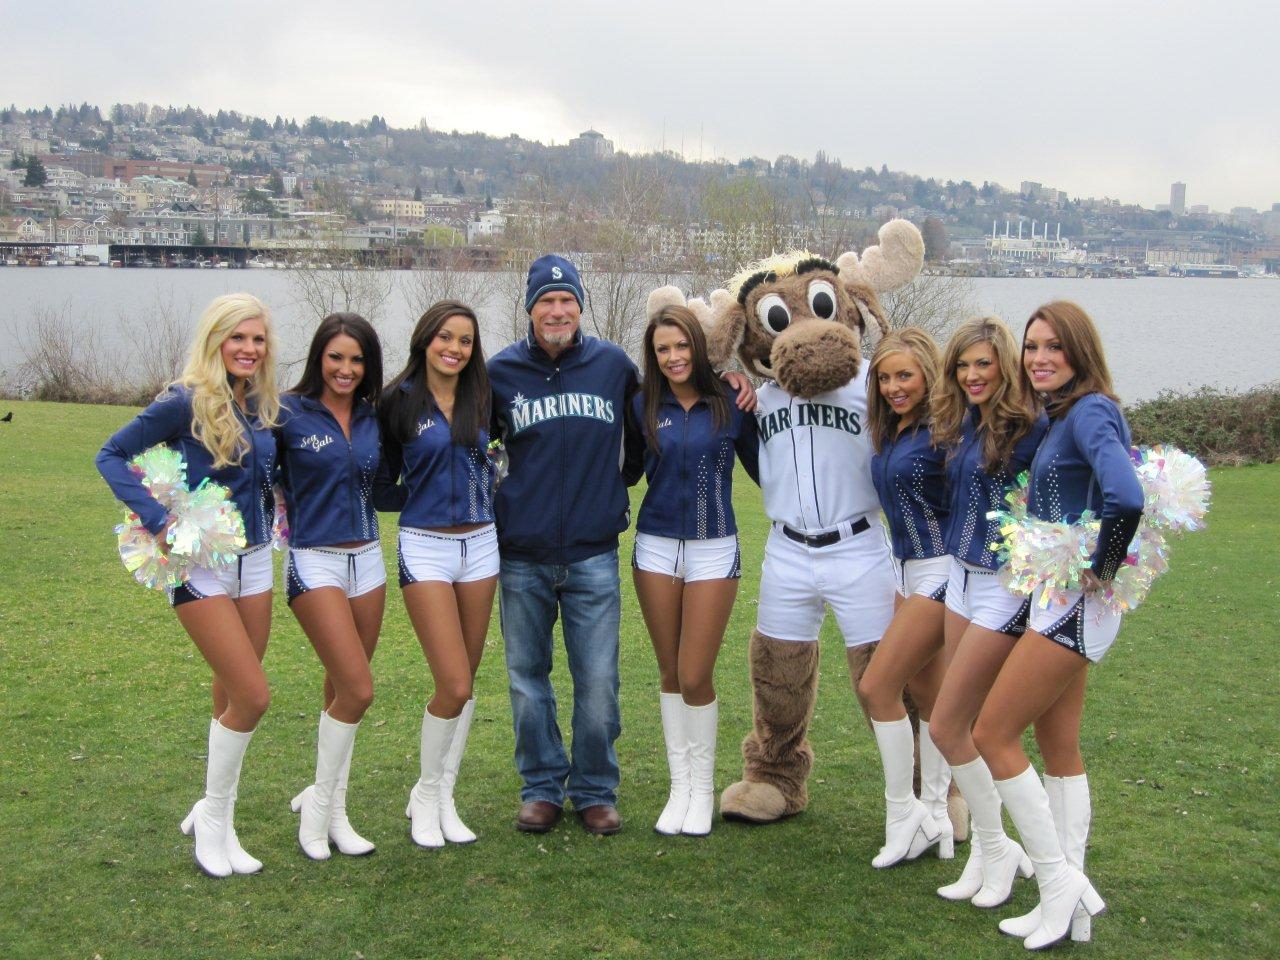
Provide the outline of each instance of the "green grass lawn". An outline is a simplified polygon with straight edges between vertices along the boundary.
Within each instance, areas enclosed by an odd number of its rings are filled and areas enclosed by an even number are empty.
[[[0,958],[224,957],[377,958],[406,957],[1015,957],[1023,948],[995,931],[996,919],[1034,905],[1034,884],[1020,883],[1010,908],[988,912],[939,900],[933,888],[957,877],[968,848],[947,864],[931,859],[882,872],[868,865],[882,837],[882,779],[875,749],[849,688],[839,636],[829,620],[823,635],[824,676],[812,732],[816,755],[809,811],[783,824],[757,829],[719,823],[707,840],[659,837],[651,829],[667,792],[653,658],[624,565],[621,836],[589,838],[572,819],[542,838],[513,830],[519,789],[496,616],[478,682],[477,720],[458,789],[459,808],[480,841],[431,852],[413,847],[403,815],[406,794],[417,775],[418,726],[431,681],[394,588],[374,673],[378,695],[358,738],[349,804],[355,826],[379,846],[370,858],[311,863],[298,850],[288,799],[311,778],[320,681],[319,665],[278,592],[267,666],[274,699],[245,760],[237,822],[242,842],[267,865],[263,875],[212,881],[198,873],[177,824],[203,788],[208,672],[160,595],[133,584],[117,558],[112,527],[121,514],[91,463],[100,442],[131,414],[122,408],[16,403],[14,420],[0,429]],[[1092,677],[1082,739],[1096,805],[1088,870],[1111,910],[1075,955],[1102,957],[1275,957],[1280,943],[1275,885],[1280,876],[1276,662],[1280,614],[1280,465],[1215,471],[1210,529],[1177,542],[1172,567]],[[736,490],[746,574],[717,672],[722,715],[717,787],[736,779],[751,707],[745,660],[766,525],[754,487],[744,480]],[[555,677],[563,693],[568,675],[560,656]],[[383,535],[392,556],[394,523]]]

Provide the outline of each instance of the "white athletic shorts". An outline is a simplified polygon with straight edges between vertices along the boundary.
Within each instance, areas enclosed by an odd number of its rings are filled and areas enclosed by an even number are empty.
[[[894,558],[893,562],[898,594],[904,598],[916,595],[924,596],[937,602],[944,602],[951,568],[951,558],[946,555],[936,557],[904,560]]]
[[[378,540],[356,547],[288,548],[284,563],[284,575],[286,580],[287,598],[290,603],[305,592],[322,587],[335,587],[342,590],[347,598],[358,597],[386,584],[386,573],[381,545]]]
[[[233,600],[269,591],[273,588],[274,566],[270,542],[248,548],[239,553],[236,560],[218,568],[198,567],[193,569],[187,581],[181,585],[167,592],[172,606],[216,596],[226,596]]]
[[[632,562],[633,568],[646,572],[661,574],[689,582],[717,579],[738,579],[741,575],[740,550],[737,535],[706,540],[680,539],[641,533],[636,533]]]
[[[810,536],[824,537],[838,532],[841,538],[826,546],[813,546],[797,542],[786,535],[781,525],[775,523],[767,540],[760,584],[757,628],[763,635],[782,641],[811,642],[818,640],[826,605],[830,605],[848,648],[879,641],[893,617],[894,580],[892,558],[882,525],[864,519]],[[852,533],[853,526],[861,526],[861,533]]]
[[[945,596],[946,607],[978,626],[1013,637],[1020,637],[1025,630],[1031,598],[1013,593],[1002,584],[998,571],[972,565],[951,557],[950,562],[950,573]]]
[[[499,572],[499,556],[495,525],[489,525],[467,533],[450,533],[407,527],[400,527],[398,538],[398,560],[400,584],[402,588],[412,583],[426,581],[469,582],[497,576]]]
[[[1032,597],[1029,620],[1029,628],[1081,655],[1091,662],[1099,662],[1115,641],[1123,616],[1108,609],[1092,595],[1085,595],[1081,590],[1069,591],[1060,602],[1051,602],[1044,609],[1040,605],[1043,588],[1039,588]]]

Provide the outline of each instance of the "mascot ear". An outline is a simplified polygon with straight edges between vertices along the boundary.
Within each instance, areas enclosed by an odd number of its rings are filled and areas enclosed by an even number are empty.
[[[706,334],[709,358],[713,366],[721,368],[734,356],[742,342],[745,329],[745,311],[736,298],[725,289],[716,289],[710,296],[710,305],[705,307],[705,314],[693,306],[693,301],[689,304],[702,323]]]
[[[867,248],[860,259],[854,251],[843,254],[836,260],[840,278],[847,286],[853,283],[866,284],[877,294],[894,291],[906,285],[917,276],[923,266],[924,244],[920,232],[913,224],[903,219],[894,219],[883,225],[878,232],[878,244]]]
[[[646,309],[646,318],[650,320],[663,309],[669,306],[685,306],[686,302],[683,294],[679,288],[673,285],[667,285],[653,291],[648,295]]]

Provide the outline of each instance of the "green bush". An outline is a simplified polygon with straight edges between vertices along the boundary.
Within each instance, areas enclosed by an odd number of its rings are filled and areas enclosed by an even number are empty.
[[[1205,387],[1189,394],[1162,392],[1156,398],[1127,407],[1126,412],[1135,445],[1165,444],[1176,446],[1195,455],[1209,465],[1237,465],[1280,461],[1280,381],[1242,393],[1231,392]]]

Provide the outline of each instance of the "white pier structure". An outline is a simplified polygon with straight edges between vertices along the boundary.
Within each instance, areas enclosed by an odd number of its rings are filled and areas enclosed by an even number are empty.
[[[993,221],[992,233],[986,242],[988,258],[994,260],[1033,262],[1083,262],[1084,251],[1072,248],[1069,241],[1061,238],[1061,223],[1056,224],[1054,236],[1050,239],[1050,225],[1045,221],[1041,233],[1037,235],[1037,220],[1030,221],[1030,237],[1023,236],[1024,221],[1018,220],[1016,236],[1012,234],[1010,221],[1005,221],[1003,236],[997,233],[997,221]]]

